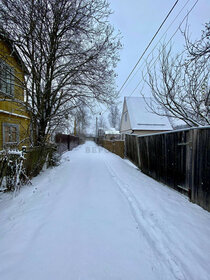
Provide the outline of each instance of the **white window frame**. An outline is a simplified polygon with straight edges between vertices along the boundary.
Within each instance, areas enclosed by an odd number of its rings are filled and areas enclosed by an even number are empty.
[[[19,126],[18,124],[8,123],[4,123],[2,124],[3,128],[2,126],[3,136],[3,146],[8,145],[13,145],[19,143]],[[5,139],[5,128],[8,127],[15,127],[16,129],[16,141],[6,142]]]
[[[1,58],[0,61],[0,93],[5,95],[7,96],[14,97],[14,68],[9,65],[4,61]]]

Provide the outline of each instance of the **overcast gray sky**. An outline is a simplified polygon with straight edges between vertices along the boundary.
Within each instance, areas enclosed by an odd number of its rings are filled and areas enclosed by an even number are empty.
[[[118,89],[119,89],[134,66],[165,17],[176,1],[174,0],[110,0],[110,6],[114,13],[110,18],[110,20],[114,27],[121,32],[123,39],[122,37],[123,48],[120,54],[121,59],[119,63],[116,71],[118,75],[117,82]],[[146,54],[145,58],[164,34],[171,23],[173,23],[165,35],[161,41],[165,40],[166,43],[176,30],[183,19],[195,3],[197,0],[180,0],[158,35]],[[188,17],[188,22],[192,38],[199,38],[204,24],[210,20],[210,0],[198,0],[198,1],[194,8],[190,13]],[[140,69],[122,92],[121,97],[129,95],[134,89],[142,77],[141,71]],[[172,40],[173,46],[173,50],[176,51],[183,49],[184,42],[183,37],[179,31],[178,31]],[[137,89],[132,96],[139,96],[139,90]],[[183,30],[187,22],[186,21],[181,25]],[[178,18],[173,22],[174,18]]]
[[[120,61],[116,70],[118,76],[116,81],[118,89],[119,90],[125,80],[143,52],[164,19],[176,1],[177,0],[109,0],[113,13],[110,18],[110,20],[115,29],[121,31],[123,48],[120,53]],[[177,29],[184,18],[196,2],[198,2],[189,14],[188,19],[188,23],[192,39],[199,38],[205,23],[210,20],[210,0],[179,0],[179,1],[151,46],[145,55],[144,58],[149,54],[158,42],[158,41],[167,43]],[[120,95],[121,107],[124,96],[128,96],[133,92],[132,96],[141,96],[140,93],[143,83],[134,91],[138,83],[142,78],[142,70],[144,66],[143,59],[138,66],[142,66],[136,74],[129,82]],[[175,53],[183,49],[184,45],[184,40],[179,30],[171,41]],[[107,121],[109,111],[106,107],[99,105],[97,115],[102,114]],[[150,91],[148,87],[144,86],[143,91],[144,95],[148,96],[150,95]],[[90,130],[95,131],[95,115]],[[158,45],[154,53],[154,57],[157,57]],[[185,20],[181,28],[184,29],[186,24]]]

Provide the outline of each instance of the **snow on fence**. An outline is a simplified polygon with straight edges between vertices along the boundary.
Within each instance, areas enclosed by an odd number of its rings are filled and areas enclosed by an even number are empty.
[[[58,153],[62,154],[63,152],[72,150],[74,147],[78,146],[80,142],[79,137],[74,136],[65,134],[57,134],[55,137],[55,141],[57,145],[57,149]]]
[[[142,172],[167,185],[186,194],[188,194],[192,202],[196,203],[210,212],[210,127],[204,127],[202,128],[195,128],[164,133],[143,136],[133,135],[126,135],[125,142],[125,156],[140,168]]]

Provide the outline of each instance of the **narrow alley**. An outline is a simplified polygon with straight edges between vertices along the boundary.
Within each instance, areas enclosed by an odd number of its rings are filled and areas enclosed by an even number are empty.
[[[210,214],[198,206],[189,202],[187,197],[157,182],[143,174],[127,160],[122,159],[91,142],[87,142],[70,152],[64,154],[60,165],[43,172],[32,181],[33,185],[24,187],[18,196],[14,197],[5,193],[0,205],[0,280],[58,280],[62,279],[71,280],[147,280],[171,280],[175,279],[208,280],[210,272],[209,262],[210,256]]]

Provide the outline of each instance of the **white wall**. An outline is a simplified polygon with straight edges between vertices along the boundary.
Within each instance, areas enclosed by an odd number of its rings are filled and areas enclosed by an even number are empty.
[[[124,99],[123,109],[121,119],[120,132],[123,133],[128,132],[129,129],[131,132],[131,126],[129,116],[127,109],[127,106],[125,101]],[[126,119],[126,113],[127,115],[127,122]]]

